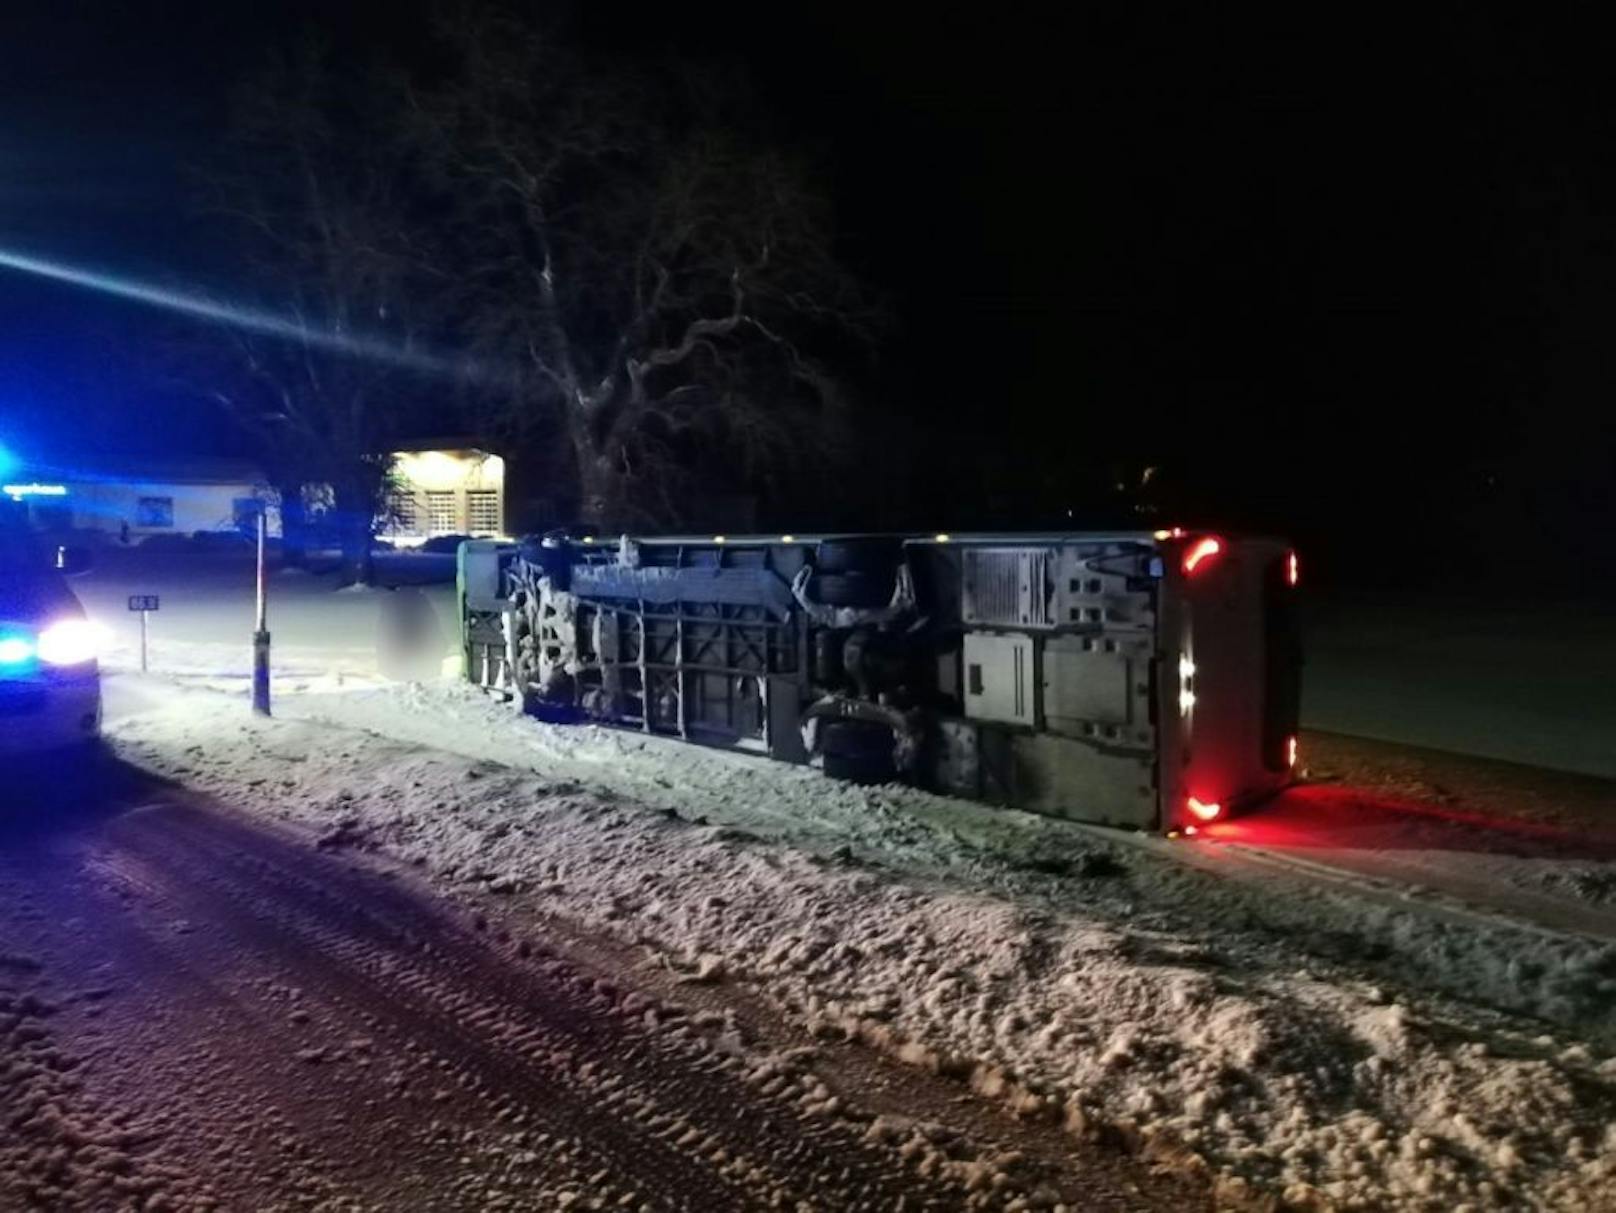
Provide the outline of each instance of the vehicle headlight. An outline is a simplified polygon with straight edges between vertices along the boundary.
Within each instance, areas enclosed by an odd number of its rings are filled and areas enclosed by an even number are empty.
[[[40,632],[37,643],[37,656],[43,663],[56,666],[68,666],[85,664],[96,659],[101,649],[102,633],[98,626],[86,620],[66,620],[51,625]]]

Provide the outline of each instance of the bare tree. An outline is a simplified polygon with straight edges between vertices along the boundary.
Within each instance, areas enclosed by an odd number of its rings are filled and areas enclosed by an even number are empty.
[[[826,471],[844,452],[847,400],[832,364],[860,351],[875,315],[834,255],[828,204],[801,164],[744,131],[745,95],[692,70],[651,74],[603,68],[524,21],[484,10],[464,12],[448,31],[454,67],[416,106],[417,127],[436,170],[455,244],[455,298],[470,345],[503,375],[481,397],[506,424],[549,436],[552,461],[574,490],[580,517],[596,524],[689,521],[692,489],[714,484],[766,493]]]
[[[216,357],[198,363],[207,393],[255,439],[280,491],[288,529],[301,523],[303,485],[328,486],[342,545],[345,581],[370,581],[373,529],[385,506],[390,452],[428,388],[424,374],[433,365],[423,351],[419,187],[396,122],[403,87],[373,72],[357,82],[333,69],[327,49],[310,41],[281,56],[240,94],[227,153],[205,178],[210,209],[233,224],[244,256],[248,309],[233,300],[210,338]]]

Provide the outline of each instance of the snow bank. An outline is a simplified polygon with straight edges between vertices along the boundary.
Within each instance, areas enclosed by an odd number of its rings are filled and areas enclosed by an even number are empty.
[[[1036,901],[1055,912],[1080,908],[1111,920],[1138,921],[1165,914],[1164,929],[1201,936],[1227,948],[1232,925],[1256,934],[1255,955],[1280,945],[1374,970],[1374,979],[1398,979],[1540,1018],[1616,1043],[1616,946],[1470,913],[1430,895],[1380,894],[1370,882],[1324,884],[1266,868],[1242,869],[1231,854],[976,804],[897,785],[871,789],[827,780],[814,770],[607,728],[546,725],[522,718],[476,689],[453,683],[294,696],[286,708],[301,717],[437,748],[482,761],[535,767],[655,808],[671,809],[825,855],[844,855],[921,877],[955,881],[1020,902]],[[1539,863],[1490,857],[1495,879],[1544,880]],[[1108,870],[1124,879],[1074,882],[1060,877]],[[1470,869],[1483,860],[1473,854],[1430,857]]]
[[[508,898],[655,951],[693,980],[750,982],[816,1033],[855,1037],[908,1062],[955,1076],[1016,1108],[1207,1172],[1225,1201],[1351,1208],[1609,1208],[1616,1203],[1616,1065],[1598,1042],[1609,1018],[1616,957],[1598,944],[1401,911],[1277,876],[1259,888],[1197,870],[1073,826],[894,788],[861,789],[826,781],[813,772],[622,733],[535,725],[460,687],[288,695],[275,722],[232,716],[217,695],[189,691],[113,726],[114,743],[126,759],[221,794],[245,809],[312,827],[323,846],[383,848],[451,885]],[[1528,1009],[1558,1027],[1497,1010]]]

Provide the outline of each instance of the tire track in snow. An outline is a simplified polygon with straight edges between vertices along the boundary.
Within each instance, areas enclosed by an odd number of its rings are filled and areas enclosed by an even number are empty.
[[[826,1208],[891,1208],[923,1188],[899,1161],[829,1118],[805,1118],[788,1099],[763,1097],[734,1078],[737,1061],[659,1033],[639,1031],[612,1010],[613,998],[553,961],[540,961],[543,979],[491,956],[485,940],[433,917],[407,896],[357,879],[341,864],[276,843],[246,828],[191,810],[166,807],[141,811],[111,825],[107,836],[121,872],[135,867],[135,886],[157,890],[180,916],[204,923],[188,950],[228,952],[244,944],[254,959],[269,959],[325,1006],[352,1014],[376,1013],[392,1038],[426,1057],[496,1120],[522,1117],[566,1131],[577,1143],[561,1165],[542,1172],[548,1186],[665,1208],[739,1209],[805,1200]],[[930,1196],[953,1208],[965,1195],[944,1186]]]

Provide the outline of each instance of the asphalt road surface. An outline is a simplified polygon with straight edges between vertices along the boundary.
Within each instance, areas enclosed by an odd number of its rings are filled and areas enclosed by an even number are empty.
[[[367,866],[265,828],[107,759],[31,775],[0,790],[0,1208],[185,1209],[925,1209],[1035,1207],[1114,1209],[1206,1207],[1195,1189],[1046,1128],[1028,1128],[962,1094],[963,1087],[879,1061],[777,1049],[762,1063],[756,1040],[742,1044],[733,1014],[672,1003],[631,975],[587,966],[562,942],[515,930],[415,888],[408,874]]]

